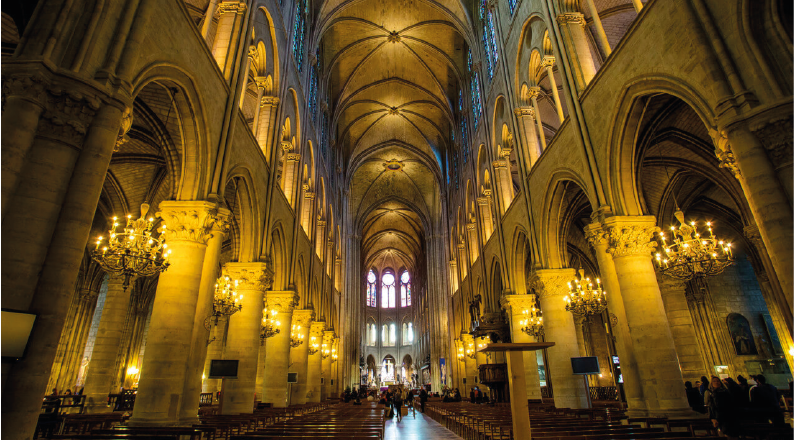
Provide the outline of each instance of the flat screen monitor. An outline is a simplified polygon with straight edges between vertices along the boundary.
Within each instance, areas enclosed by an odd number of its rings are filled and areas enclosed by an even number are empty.
[[[0,344],[2,357],[15,359],[22,358],[25,353],[30,335],[37,315],[31,313],[8,310],[0,310],[1,332]]]
[[[594,356],[589,357],[575,357],[571,359],[573,374],[578,375],[600,374],[598,358]]]
[[[292,373],[288,372],[288,378],[287,382],[290,383],[298,383],[297,377],[297,373],[293,372]]]
[[[238,366],[238,360],[211,360],[209,376],[210,379],[232,379],[237,378]]]

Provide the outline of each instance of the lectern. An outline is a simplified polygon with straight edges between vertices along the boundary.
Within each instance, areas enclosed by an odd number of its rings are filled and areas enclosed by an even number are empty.
[[[517,440],[530,440],[530,424],[524,364],[522,352],[527,351],[534,351],[554,346],[554,342],[543,342],[539,343],[492,343],[478,349],[479,352],[506,352],[512,420],[513,437]]]

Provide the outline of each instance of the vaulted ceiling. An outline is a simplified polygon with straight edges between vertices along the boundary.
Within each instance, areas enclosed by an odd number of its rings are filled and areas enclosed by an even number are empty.
[[[334,146],[342,159],[349,191],[349,213],[361,233],[363,263],[380,267],[417,267],[421,262],[425,238],[442,214],[441,193],[446,157],[451,146],[450,134],[455,124],[455,113],[466,64],[468,17],[459,1],[408,0],[396,1],[370,0],[348,1],[333,0],[324,3],[319,13],[318,24],[322,38],[323,80],[327,86]]]

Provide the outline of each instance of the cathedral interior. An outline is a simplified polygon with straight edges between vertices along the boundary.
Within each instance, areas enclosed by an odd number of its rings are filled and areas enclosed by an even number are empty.
[[[515,419],[523,400],[580,410],[609,402],[631,417],[692,417],[684,382],[762,375],[793,401],[793,3],[783,0],[9,0],[2,4],[2,437],[32,440],[51,414],[62,420],[118,415],[124,427],[186,427],[212,417],[311,407],[323,412],[349,390],[424,389],[432,395],[458,389],[467,401],[473,389],[513,411],[513,438],[523,438]],[[575,373],[573,357],[597,360],[584,375]],[[515,355],[493,347],[541,347]]]

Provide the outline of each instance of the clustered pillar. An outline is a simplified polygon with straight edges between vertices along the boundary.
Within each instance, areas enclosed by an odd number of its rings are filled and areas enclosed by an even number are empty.
[[[290,362],[290,332],[293,310],[298,301],[298,297],[294,291],[268,291],[266,295],[266,308],[277,312],[276,319],[279,323],[279,333],[266,340],[265,347],[269,373],[265,375],[263,391],[263,402],[271,403],[273,407],[287,407],[288,401],[288,390],[287,375]]]

